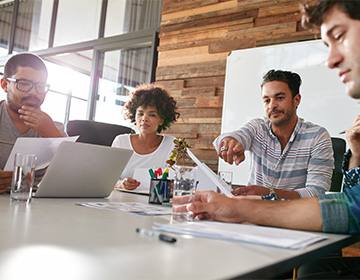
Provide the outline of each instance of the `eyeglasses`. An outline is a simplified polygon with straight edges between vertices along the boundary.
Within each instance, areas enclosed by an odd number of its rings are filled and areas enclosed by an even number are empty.
[[[28,80],[24,79],[18,79],[10,78],[6,78],[6,80],[12,82],[16,83],[16,88],[20,91],[25,92],[29,92],[35,85],[36,92],[39,94],[46,94],[48,91],[50,87],[50,85],[45,83],[34,83]]]

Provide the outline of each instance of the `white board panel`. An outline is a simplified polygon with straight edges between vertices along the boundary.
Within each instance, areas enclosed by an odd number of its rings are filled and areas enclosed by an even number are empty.
[[[260,85],[263,77],[269,69],[294,71],[302,77],[302,84],[300,91],[302,98],[297,112],[299,117],[325,127],[332,137],[345,138],[338,133],[349,127],[359,112],[359,106],[356,101],[348,96],[345,92],[345,86],[341,83],[336,71],[326,68],[327,49],[320,39],[311,41],[234,51],[228,56],[225,83],[222,123],[222,133],[235,130],[251,119],[264,116]],[[249,161],[247,160],[238,166],[230,165],[219,159],[219,171],[230,171],[234,172],[233,184],[246,185],[248,180],[249,168]]]

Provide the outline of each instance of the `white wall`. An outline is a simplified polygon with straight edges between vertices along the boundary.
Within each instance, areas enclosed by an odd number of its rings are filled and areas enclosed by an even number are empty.
[[[320,39],[311,41],[234,51],[228,56],[226,73],[222,123],[222,133],[235,130],[251,119],[264,116],[260,86],[263,76],[269,69],[288,70],[298,73],[302,79],[302,85],[300,89],[302,99],[298,109],[298,116],[326,128],[332,137],[345,138],[339,132],[345,130],[353,122],[359,111],[359,106],[356,101],[348,96],[345,92],[345,86],[341,83],[336,70],[330,70],[326,66],[327,49]],[[219,158],[219,171],[234,171],[233,184],[246,185],[248,180],[249,164],[247,160],[237,167],[229,165]]]

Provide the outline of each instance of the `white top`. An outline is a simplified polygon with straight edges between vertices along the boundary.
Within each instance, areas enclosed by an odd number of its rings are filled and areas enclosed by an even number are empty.
[[[121,175],[119,179],[123,179],[127,177],[133,178],[133,175],[135,168],[151,168],[155,169],[166,166],[166,161],[168,160],[175,145],[173,141],[176,137],[164,135],[161,143],[157,149],[153,152],[149,154],[143,155],[136,153],[133,148],[131,142],[130,138],[131,134],[123,134],[116,136],[111,146],[115,147],[134,150],[134,152],[127,165]]]

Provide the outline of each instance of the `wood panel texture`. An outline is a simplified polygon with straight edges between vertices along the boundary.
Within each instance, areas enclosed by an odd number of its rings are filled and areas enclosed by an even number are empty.
[[[318,31],[304,30],[301,26],[300,4],[305,0],[163,0],[161,30],[159,35],[158,60],[156,75],[156,83],[163,85],[178,102],[180,118],[166,133],[179,137],[185,137],[191,145],[193,153],[217,172],[218,156],[212,145],[212,141],[221,131],[222,104],[223,100],[226,65],[227,56],[233,50],[250,48],[316,39],[320,37]]]

